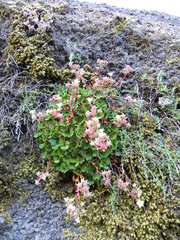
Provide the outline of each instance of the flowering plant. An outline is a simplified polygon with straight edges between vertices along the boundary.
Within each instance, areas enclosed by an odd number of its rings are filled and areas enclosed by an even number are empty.
[[[38,121],[35,137],[42,151],[42,157],[45,159],[51,159],[51,164],[59,171],[65,173],[69,171],[73,172],[76,176],[83,176],[91,184],[95,182],[99,183],[103,181],[100,174],[96,174],[96,170],[93,164],[100,170],[105,170],[109,169],[111,156],[119,156],[120,141],[119,137],[122,127],[129,128],[130,124],[126,115],[118,113],[119,111],[108,98],[109,92],[115,91],[116,81],[110,77],[99,77],[99,71],[106,62],[104,61],[98,60],[99,66],[91,82],[87,82],[83,77],[83,71],[76,65],[70,65],[75,78],[71,83],[67,83],[59,92],[50,99],[48,107],[45,111],[39,112],[31,111],[32,119]],[[126,75],[129,68],[128,68],[123,71]]]
[[[54,21],[51,19],[45,22],[43,18],[39,16],[38,15],[36,10],[30,11],[23,10],[23,15],[26,20],[25,22],[24,20],[24,25],[27,26],[28,30],[31,31],[37,31],[44,32],[49,29],[50,29],[50,24]]]

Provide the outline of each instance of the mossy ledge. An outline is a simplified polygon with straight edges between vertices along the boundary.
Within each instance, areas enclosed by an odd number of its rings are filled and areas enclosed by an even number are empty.
[[[176,214],[172,213],[172,209],[178,204],[178,198],[164,199],[161,189],[156,184],[153,180],[151,181],[144,180],[142,187],[143,193],[142,198],[145,202],[145,207],[140,209],[135,203],[133,199],[127,196],[126,192],[122,192],[118,199],[116,195],[115,210],[112,207],[112,193],[108,189],[102,188],[94,190],[90,198],[86,202],[86,213],[80,218],[80,234],[75,234],[72,229],[64,232],[64,237],[68,238],[74,236],[81,240],[90,239],[108,240],[119,239],[143,239],[147,240],[151,239],[155,240],[164,239],[177,239],[179,228],[179,221]]]
[[[47,81],[57,82],[62,80],[61,71],[56,67],[54,59],[49,56],[50,52],[54,50],[53,43],[51,36],[50,31],[47,30],[43,32],[34,30],[30,31],[27,28],[24,23],[26,19],[23,14],[23,10],[26,10],[26,8],[20,10],[16,9],[10,9],[11,29],[9,40],[9,61],[14,62],[15,61],[19,67],[23,68],[27,68],[34,78],[37,80],[43,79]],[[37,9],[37,14],[39,19],[47,19],[47,12],[41,9]],[[31,10],[35,10],[32,6]]]

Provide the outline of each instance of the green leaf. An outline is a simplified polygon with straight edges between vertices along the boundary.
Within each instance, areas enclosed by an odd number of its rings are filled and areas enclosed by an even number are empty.
[[[40,144],[39,147],[41,149],[43,149],[46,145],[45,141],[44,143]]]
[[[57,140],[52,138],[48,141],[50,142],[52,146],[55,146],[57,144]]]
[[[43,129],[44,127],[44,123],[43,122],[39,122],[38,125],[38,129]]]
[[[105,159],[107,157],[112,153],[112,147],[109,147],[104,153],[103,155]]]

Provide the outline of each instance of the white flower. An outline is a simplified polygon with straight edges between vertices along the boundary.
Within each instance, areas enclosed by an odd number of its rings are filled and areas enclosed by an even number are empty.
[[[111,78],[114,72],[110,72],[108,74]]]
[[[74,211],[76,210],[75,206],[73,204],[69,204],[69,205],[68,209]]]
[[[95,141],[91,141],[90,144],[91,146],[95,146]]]
[[[111,141],[107,141],[107,145],[106,143],[107,147],[108,147],[112,145]]]
[[[91,112],[90,111],[86,111],[86,116],[87,118],[91,116]]]
[[[35,185],[39,185],[39,180],[35,180]]]
[[[99,123],[99,119],[97,117],[93,117],[95,118],[92,118],[92,121],[96,123]]]
[[[67,203],[69,201],[69,197],[65,197],[67,198],[64,198],[65,203]]]
[[[57,107],[61,109],[63,105],[62,103],[57,103]]]
[[[89,104],[91,104],[93,99],[94,98],[90,97],[92,98],[88,97],[87,100]]]
[[[100,138],[102,138],[106,136],[106,133],[104,133],[104,129],[99,129],[98,134]]]
[[[32,120],[36,120],[36,114],[35,110],[31,110],[30,112],[32,119]]]
[[[158,105],[159,104],[161,106],[167,106],[172,104],[172,100],[168,98],[163,97],[159,97]]]
[[[141,201],[139,198],[137,201],[137,204],[140,208],[144,206],[144,201]]]
[[[80,223],[80,219],[78,218],[75,219],[77,223]]]
[[[72,85],[78,87],[80,82],[77,78],[76,81],[75,79]]]
[[[118,115],[114,118],[119,122],[121,120],[121,116],[119,115]]]

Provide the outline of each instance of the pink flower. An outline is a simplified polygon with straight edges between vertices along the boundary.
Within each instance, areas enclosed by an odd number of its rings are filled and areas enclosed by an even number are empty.
[[[103,65],[109,63],[107,61],[98,59],[97,62],[100,66],[101,68]]]
[[[107,171],[103,171],[101,174],[103,178],[105,186],[106,184],[107,186],[110,182],[110,179],[111,171],[109,170]]]
[[[33,10],[32,13],[33,16],[37,16],[36,10]]]
[[[35,30],[34,26],[30,24],[28,24],[28,30],[31,31]]]
[[[37,24],[38,24],[39,20],[38,17],[36,17],[31,21],[33,22]]]
[[[24,17],[27,17],[28,16],[28,12],[26,11],[24,11],[23,14]]]
[[[29,24],[29,20],[28,20],[24,22],[24,25],[28,26]]]
[[[119,127],[122,125],[124,125],[128,128],[131,126],[130,123],[128,123],[126,119],[126,115],[122,114],[123,115],[116,115],[115,119],[116,119],[117,122],[114,124]]]
[[[120,190],[126,189],[129,184],[128,182],[123,182],[120,177],[118,180],[118,186]]]
[[[131,96],[128,96],[124,99],[130,104],[132,104],[134,101]]]
[[[90,111],[86,111],[86,116],[88,121],[89,119],[90,115],[91,117],[91,112]]]
[[[70,84],[67,83],[66,86],[69,90],[70,88]]]
[[[134,71],[130,66],[126,66],[123,70],[125,74],[127,74]]]
[[[49,99],[50,102],[58,102],[62,100],[62,98],[57,94],[58,95],[53,95],[52,98]]]
[[[37,115],[37,120],[40,121],[42,119],[43,115],[42,111],[41,113],[40,111]]]
[[[90,143],[90,145],[95,146],[98,151],[102,151],[105,152],[110,145],[111,147],[111,141],[110,141],[108,136],[105,134],[103,129],[102,129],[98,130],[98,131],[95,136],[96,136],[93,142],[92,140]]]
[[[93,105],[91,110],[92,116],[92,117],[96,117],[96,108],[98,108],[94,105]]]
[[[81,183],[80,181],[77,185],[76,183],[76,189],[77,187],[76,192],[80,192],[84,197],[86,197],[90,196],[89,187],[87,183],[87,180],[83,180],[85,179],[83,178],[81,179]]]
[[[78,87],[80,82],[77,78],[76,80],[73,81],[71,85],[73,87]]]

